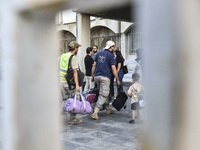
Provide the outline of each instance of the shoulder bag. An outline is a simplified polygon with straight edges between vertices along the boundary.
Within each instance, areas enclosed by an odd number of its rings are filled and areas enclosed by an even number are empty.
[[[127,65],[124,65],[122,68],[125,75],[126,73],[127,75],[128,71]]]

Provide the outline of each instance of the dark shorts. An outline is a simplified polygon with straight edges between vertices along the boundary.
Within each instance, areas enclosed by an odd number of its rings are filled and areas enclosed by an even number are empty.
[[[141,109],[141,106],[140,108],[139,102],[135,102],[131,104],[131,109],[134,110]]]

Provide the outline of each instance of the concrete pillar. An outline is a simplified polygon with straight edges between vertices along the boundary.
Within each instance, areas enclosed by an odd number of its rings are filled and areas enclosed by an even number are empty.
[[[145,79],[146,118],[145,127],[145,149],[152,150],[195,150],[200,149],[199,139],[200,127],[200,119],[199,115],[200,111],[199,107],[200,103],[199,99],[200,95],[199,88],[200,90],[200,72],[199,68],[200,60],[199,58],[200,54],[200,46],[199,42],[200,36],[200,16],[199,1],[197,0],[186,1],[176,0],[177,1],[169,0],[158,1],[155,0],[151,1],[143,1],[142,6],[143,10],[139,12],[142,19],[143,31],[144,53],[145,73],[144,71]]]
[[[119,47],[119,50],[121,50],[121,21],[118,21],[118,33],[120,34],[119,38],[115,38],[117,39],[116,42],[117,43],[119,43],[119,45],[115,45]]]
[[[178,27],[177,31],[179,34],[179,38],[177,42],[180,57],[178,57],[178,61],[180,65],[180,73],[181,81],[179,86],[179,104],[178,106],[179,110],[177,118],[177,141],[175,149],[181,150],[183,149],[187,150],[196,149],[200,149],[199,139],[200,129],[200,116],[199,118],[200,111],[199,107],[200,103],[199,99],[200,95],[199,88],[200,90],[200,69],[199,71],[200,61],[199,57],[200,55],[200,46],[199,42],[200,36],[200,27],[199,29],[200,21],[200,4],[198,0],[194,0],[186,1],[177,0],[178,5],[176,7],[177,19]]]
[[[79,51],[77,55],[79,62],[79,63],[81,70],[85,72],[84,59],[84,58],[86,55],[86,48],[90,46],[91,46],[90,43],[90,16],[85,15],[78,13],[77,14],[77,33],[76,31],[77,35],[77,42],[81,44],[81,48],[80,46]]]
[[[58,43],[55,25],[55,13],[48,10],[40,10],[28,9],[24,12],[19,12],[20,8],[16,7],[16,3],[21,6],[20,4],[24,5],[20,0],[10,1],[3,0],[1,25],[2,23],[2,67],[3,73],[2,80],[3,92],[2,100],[3,109],[1,115],[3,121],[1,122],[3,131],[3,134],[0,149],[7,150],[61,150],[61,145],[59,139],[59,135],[61,127],[62,126],[58,108],[59,104],[59,87],[58,85],[59,81],[58,74],[59,70],[57,65],[58,47],[55,43]]]
[[[127,50],[126,45],[126,37],[125,33],[121,33],[121,52],[124,58],[127,59],[126,54],[127,56],[126,52],[126,48]]]
[[[56,24],[62,24],[63,22],[63,12],[61,11],[57,13],[56,18]]]

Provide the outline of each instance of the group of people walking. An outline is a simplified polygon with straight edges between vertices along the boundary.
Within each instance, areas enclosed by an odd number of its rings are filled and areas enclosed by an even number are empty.
[[[86,83],[84,88],[84,92],[95,87],[95,84],[99,91],[99,96],[95,106],[94,111],[91,117],[96,120],[99,119],[98,113],[100,109],[102,109],[104,104],[107,114],[111,114],[115,111],[111,109],[109,105],[109,99],[114,96],[114,86],[113,88],[114,76],[116,79],[116,83],[121,92],[123,92],[123,79],[124,75],[123,70],[124,59],[121,53],[118,48],[113,41],[107,41],[105,47],[102,51],[98,52],[98,46],[94,45],[93,47],[89,47],[85,50],[87,54],[84,60],[85,66],[85,79]],[[68,44],[69,52],[61,55],[60,64],[60,81],[62,96],[62,104],[61,106],[63,110],[65,101],[70,98],[74,97],[75,91],[77,94],[80,92],[80,88],[78,80],[78,75],[77,71],[79,68],[78,61],[76,57],[78,50],[81,45],[74,41],[73,41]],[[69,59],[71,55],[75,55],[75,57],[72,57],[71,66],[74,72],[74,76],[75,86],[73,90],[70,90],[65,76],[67,72]],[[135,80],[135,75],[133,76],[134,80],[133,79],[134,85],[129,88],[128,95],[129,96],[134,99],[133,103],[138,102],[138,101],[134,93],[134,89],[138,90],[142,88],[139,86],[138,77],[140,75],[136,74],[137,78]],[[70,118],[68,124],[79,124],[83,122],[76,118],[76,114],[70,113]],[[133,107],[134,111],[138,108],[138,104]],[[134,123],[134,115],[133,117],[130,123]],[[137,93],[141,93],[141,90],[137,91]],[[77,95],[77,100],[79,97]],[[131,114],[135,115],[134,113]]]

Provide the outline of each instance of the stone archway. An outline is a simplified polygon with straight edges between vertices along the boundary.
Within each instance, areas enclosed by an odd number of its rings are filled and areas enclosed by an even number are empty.
[[[58,31],[59,35],[60,44],[59,42],[60,46],[59,44],[60,48],[59,46],[59,52],[60,54],[64,53],[68,51],[68,44],[72,41],[76,41],[76,37],[70,32],[65,30],[60,30],[62,31]]]
[[[127,50],[126,48],[126,53],[128,57],[128,59],[135,59],[135,53],[138,48],[141,48],[142,42],[142,33],[141,28],[139,24],[135,24],[131,25],[125,32],[127,41],[126,39]]]
[[[100,51],[105,47],[107,41],[110,40],[114,41],[119,48],[121,47],[120,38],[121,38],[120,34],[117,34],[115,33],[110,29],[106,27],[102,26],[96,26],[92,28],[91,29],[91,45],[96,45],[98,46]]]

